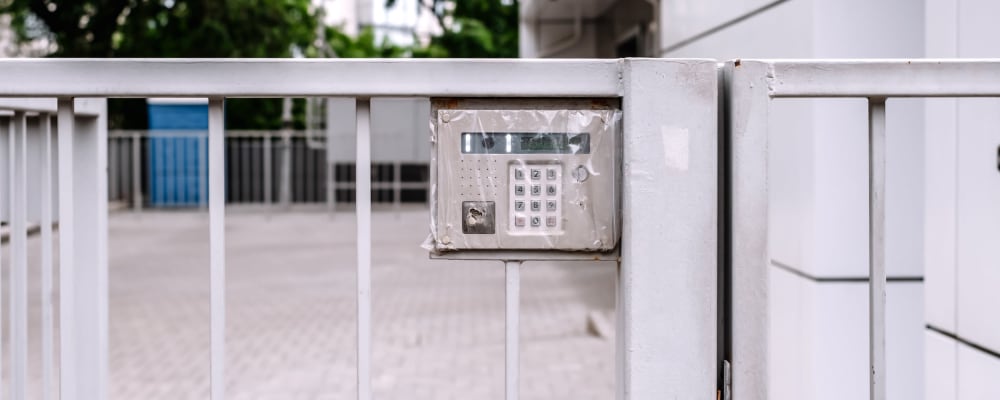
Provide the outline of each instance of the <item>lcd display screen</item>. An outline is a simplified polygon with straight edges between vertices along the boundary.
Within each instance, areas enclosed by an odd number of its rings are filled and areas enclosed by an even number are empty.
[[[463,132],[461,136],[461,145],[462,153],[469,154],[590,154],[590,133],[547,133],[525,132]]]

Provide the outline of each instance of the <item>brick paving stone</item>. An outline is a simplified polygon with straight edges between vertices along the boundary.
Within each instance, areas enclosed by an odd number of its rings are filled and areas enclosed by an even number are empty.
[[[267,213],[232,207],[227,211],[227,391],[230,399],[344,399],[356,396],[355,353],[355,225],[353,213],[341,212],[333,218],[321,212],[299,211]],[[419,245],[426,235],[428,216],[423,209],[405,207],[401,215],[381,210],[373,214],[373,355],[372,387],[376,399],[502,399],[504,387],[504,280],[502,263],[430,260]],[[208,214],[194,211],[147,211],[140,214],[113,212],[109,219],[110,269],[110,399],[208,399],[209,307]],[[526,399],[608,399],[613,397],[613,342],[587,333],[587,314],[594,311],[608,313],[613,307],[613,264],[589,262],[567,263],[533,263],[522,266],[521,331],[521,398]],[[31,259],[31,395],[38,397],[41,378],[38,264],[39,240],[36,235],[29,240]]]

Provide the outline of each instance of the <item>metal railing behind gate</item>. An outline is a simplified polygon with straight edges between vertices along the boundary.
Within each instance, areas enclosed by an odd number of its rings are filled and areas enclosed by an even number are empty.
[[[293,204],[326,204],[328,209],[333,210],[336,202],[354,202],[354,155],[337,154],[332,159],[341,161],[331,162],[326,149],[309,146],[305,131],[282,132],[278,131],[226,131],[226,203],[231,204],[252,204],[289,206]],[[179,207],[207,207],[207,132],[201,131],[108,131],[108,183],[109,199],[126,203],[137,209],[148,206],[168,208]],[[426,202],[429,194],[429,167],[426,161],[407,159],[390,159],[376,154],[372,175],[373,202],[392,203],[397,210],[402,202]],[[354,137],[340,137],[337,143],[352,144]],[[390,140],[381,137],[380,145],[392,145]]]

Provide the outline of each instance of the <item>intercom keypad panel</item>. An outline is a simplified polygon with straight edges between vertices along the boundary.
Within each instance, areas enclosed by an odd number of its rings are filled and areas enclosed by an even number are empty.
[[[620,236],[619,207],[620,159],[618,140],[620,112],[612,108],[586,104],[591,107],[559,107],[479,109],[441,108],[435,109],[432,206],[432,241],[434,250],[440,252],[468,250],[550,250],[604,252],[614,249]]]
[[[562,209],[561,205],[562,181],[562,165],[556,162],[548,164],[510,164],[508,178],[509,206],[509,215],[508,222],[511,234],[535,235],[558,234],[562,229]]]

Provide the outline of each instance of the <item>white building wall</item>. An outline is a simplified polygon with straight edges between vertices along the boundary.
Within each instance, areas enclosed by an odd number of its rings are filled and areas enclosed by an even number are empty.
[[[392,8],[386,7],[385,0],[314,0],[314,4],[324,7],[326,15],[325,19],[328,24],[339,27],[348,35],[355,36],[365,27],[372,26],[379,42],[386,40],[393,44],[406,46],[413,45],[415,37],[423,44],[427,44],[432,35],[440,33],[440,29],[435,18],[426,8],[418,6],[422,0],[397,0]]]
[[[928,400],[951,399],[1000,398],[1000,313],[1000,245],[1000,172],[997,165],[1000,142],[1000,99],[939,99],[927,102],[926,169],[927,191],[925,245],[927,280],[926,316],[928,327],[926,338],[929,361],[926,366]],[[970,58],[997,57],[1000,46],[994,39],[1000,32],[994,18],[1000,11],[1000,3],[990,0],[925,0],[927,20],[926,56],[937,58]]]

